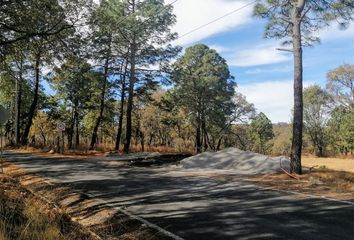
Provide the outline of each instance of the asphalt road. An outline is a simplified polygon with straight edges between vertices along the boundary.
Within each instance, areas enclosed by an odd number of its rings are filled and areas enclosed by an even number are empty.
[[[242,180],[230,182],[195,176],[191,176],[170,168],[131,168],[115,166],[106,161],[93,160],[57,159],[7,152],[6,157],[9,161],[32,172],[48,179],[53,182],[64,183],[70,183],[73,188],[88,193],[108,202],[115,206],[124,208],[130,212],[143,218],[185,239],[206,240],[220,239],[224,240],[233,239],[341,239],[354,239],[354,205],[301,195],[261,189],[257,186],[242,181]]]

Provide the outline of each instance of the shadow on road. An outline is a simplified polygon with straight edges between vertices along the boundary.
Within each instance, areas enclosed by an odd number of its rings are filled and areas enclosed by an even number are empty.
[[[255,186],[241,181],[229,182],[192,176],[175,176],[172,169],[157,168],[159,169],[115,167],[96,159],[83,160],[39,157],[28,154],[7,153],[7,157],[13,163],[25,168],[31,172],[59,183],[64,183],[75,189],[89,193],[118,207],[122,207],[186,239],[348,239],[352,239],[354,235],[354,205],[320,199],[302,197],[298,195],[288,195],[275,191],[260,190]]]

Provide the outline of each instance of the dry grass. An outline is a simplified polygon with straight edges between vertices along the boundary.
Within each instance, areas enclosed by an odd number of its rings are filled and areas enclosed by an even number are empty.
[[[67,215],[48,203],[41,200],[22,187],[16,180],[5,175],[0,174],[0,181],[0,240],[8,240],[12,239],[25,240],[32,240],[46,239],[50,240],[83,239],[92,239],[89,234],[84,231],[78,224],[73,223]]]
[[[260,176],[247,179],[250,181],[256,182],[266,187],[274,189],[287,190],[309,194],[320,196],[325,196],[334,198],[342,200],[347,200],[354,201],[354,174],[349,172],[341,171],[336,171],[325,169],[317,169],[311,172],[307,172],[300,176],[299,175],[300,180],[293,179],[282,173],[272,175]]]
[[[19,153],[35,153],[36,155],[55,158],[56,157],[72,158],[79,159],[84,159],[88,158],[104,156],[103,152],[96,151],[94,150],[90,151],[84,150],[68,150],[63,154],[59,153],[55,153],[51,154],[46,150],[30,147],[23,147],[19,148],[12,149]]]
[[[303,164],[304,166],[309,167],[316,166],[324,168],[326,168],[338,171],[345,171],[354,173],[354,159],[352,158],[318,158],[309,156],[305,156],[302,158]]]
[[[98,236],[103,239],[136,240],[140,239],[149,240],[160,240],[171,239],[166,236],[147,226],[139,221],[128,216],[122,212],[112,208],[83,194],[77,193],[71,190],[69,185],[52,184],[37,176],[31,175],[24,170],[12,164],[6,163],[4,168],[6,174],[23,186],[24,188],[45,199],[45,202],[53,203],[61,209],[65,209],[66,216],[70,216],[73,221],[90,233],[90,236]],[[26,211],[30,215],[37,216],[34,218],[40,218],[41,207],[37,207]],[[84,239],[88,238],[73,237],[67,238],[62,237],[58,239]],[[1,232],[1,224],[0,227],[0,240],[7,240],[8,238],[1,238],[1,235],[7,231]],[[44,240],[57,238],[44,238],[34,238]],[[0,188],[3,186],[0,181]],[[19,239],[17,238],[9,238],[11,239]],[[39,212],[35,210],[40,210]]]
[[[181,152],[190,153],[194,153],[194,149],[184,148],[177,148],[165,146],[153,146],[145,145],[144,148],[144,152],[151,152],[170,153],[176,153]],[[112,144],[97,144],[96,149],[97,151],[102,152],[109,152],[111,151],[116,147]],[[142,148],[140,144],[132,144],[130,148],[130,151],[134,153],[135,152],[142,152]],[[124,145],[120,145],[120,152],[122,152],[124,148]]]
[[[51,158],[55,158],[59,157],[61,158],[84,159],[98,157],[103,157],[114,152],[110,151],[110,149],[113,149],[113,146],[102,145],[98,145],[96,150],[87,150],[79,149],[65,150],[65,153],[49,153],[49,151],[32,147],[8,148],[9,150],[13,150],[19,153],[33,153],[37,155]],[[179,152],[194,154],[193,150],[189,149],[183,149],[177,150],[177,149],[164,146],[146,146],[145,152],[173,153],[181,153]],[[140,145],[132,145],[131,150],[132,153],[141,152],[141,148]],[[122,145],[120,149],[124,149]],[[122,152],[119,153],[123,154]]]

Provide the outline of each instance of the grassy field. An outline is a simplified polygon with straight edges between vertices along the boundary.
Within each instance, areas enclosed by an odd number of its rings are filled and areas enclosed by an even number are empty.
[[[307,157],[303,157],[302,161],[304,166],[309,167],[317,166],[319,167],[326,168],[338,171],[345,171],[354,173],[354,159],[331,158],[321,158],[311,157],[305,156]]]

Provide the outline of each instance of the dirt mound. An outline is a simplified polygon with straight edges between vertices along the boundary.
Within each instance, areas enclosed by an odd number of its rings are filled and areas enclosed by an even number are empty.
[[[282,166],[288,171],[290,167],[290,162],[288,158],[284,157],[279,157],[273,158],[260,154],[252,152],[244,151],[240,150],[236,148],[229,148],[216,152],[207,152],[194,156],[185,159],[181,162],[181,166],[186,169],[207,169],[211,170],[215,169],[226,170],[231,170],[235,173],[240,174],[249,174],[272,173],[281,171],[280,164],[280,158],[282,161]]]

